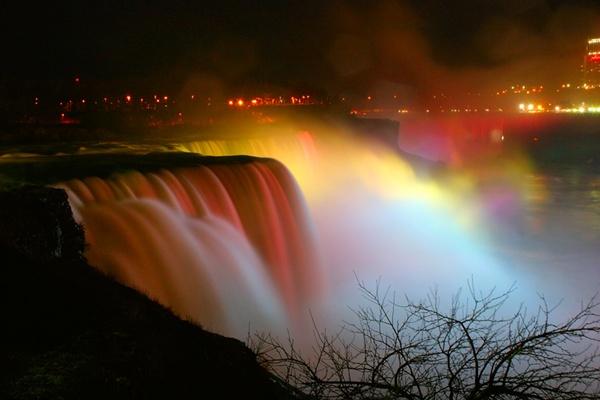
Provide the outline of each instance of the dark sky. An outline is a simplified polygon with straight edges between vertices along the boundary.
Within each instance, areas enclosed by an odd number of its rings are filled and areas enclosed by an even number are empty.
[[[587,36],[600,34],[600,2],[585,0],[524,0],[304,1],[136,1],[123,2],[49,2],[42,6],[25,2],[2,6],[2,81],[60,80],[77,76],[99,82],[128,82],[133,86],[155,85],[170,88],[207,88],[211,90],[227,90],[260,86],[320,88],[340,92],[385,85],[421,89],[489,86],[517,81],[555,81],[576,76]]]

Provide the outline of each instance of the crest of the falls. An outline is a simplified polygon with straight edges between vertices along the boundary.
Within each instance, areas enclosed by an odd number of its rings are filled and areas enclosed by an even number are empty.
[[[56,185],[67,190],[76,217],[84,226],[89,247],[87,257],[90,263],[125,284],[141,290],[179,314],[218,332],[242,337],[251,329],[293,326],[299,315],[305,313],[307,304],[318,297],[321,288],[318,258],[315,251],[315,243],[303,198],[292,176],[281,163],[266,159],[255,159],[248,162],[222,163],[160,170],[144,173],[132,170],[106,178],[90,177],[66,181]]]

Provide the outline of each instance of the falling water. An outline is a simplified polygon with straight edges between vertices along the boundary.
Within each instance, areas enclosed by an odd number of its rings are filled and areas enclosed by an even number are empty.
[[[318,297],[320,289],[319,264],[302,196],[292,176],[281,163],[266,159],[252,161],[205,165],[144,173],[132,171],[117,174],[107,179],[92,177],[67,181],[57,185],[67,191],[76,216],[84,225],[89,249],[87,256],[90,263],[125,284],[143,291],[178,314],[217,332],[243,337],[251,329],[293,326],[306,304]]]
[[[591,296],[598,286],[597,251],[588,236],[595,239],[598,233],[591,225],[592,218],[557,222],[558,214],[548,201],[548,193],[555,189],[532,183],[532,179],[544,177],[522,150],[500,152],[501,146],[498,140],[496,120],[488,126],[478,122],[480,140],[474,141],[469,135],[471,126],[456,121],[432,130],[446,146],[424,146],[435,153],[432,158],[449,161],[442,175],[418,175],[414,167],[392,149],[381,146],[364,135],[350,135],[345,127],[315,124],[288,129],[287,133],[259,139],[243,136],[180,142],[176,150],[219,156],[237,154],[273,157],[283,162],[296,177],[308,202],[317,230],[328,282],[326,307],[330,310],[320,321],[330,328],[332,321],[354,318],[347,309],[361,306],[356,277],[371,285],[378,281],[414,299],[423,297],[434,288],[447,299],[471,278],[482,291],[494,288],[501,290],[516,284],[518,288],[513,297],[515,303],[523,302],[533,307],[538,303],[537,293],[543,293],[552,302],[563,301],[562,311],[577,310],[579,299]],[[569,239],[579,244],[578,254],[555,254]],[[541,237],[540,226],[563,227],[551,238]],[[582,205],[581,201],[569,203],[560,213],[577,211]],[[418,125],[413,138],[427,138]],[[402,129],[399,139],[411,140]],[[539,217],[539,209],[544,210],[544,217]],[[399,140],[400,146],[408,144]]]
[[[547,294],[552,302],[566,298],[574,309],[578,300],[597,289],[598,274],[595,266],[597,229],[590,229],[591,217],[578,218],[565,224],[548,200],[554,189],[531,166],[525,154],[504,154],[502,158],[487,157],[488,152],[465,150],[464,158],[459,145],[447,149],[457,162],[436,177],[416,174],[414,167],[393,151],[339,130],[312,126],[312,131],[303,128],[282,130],[282,134],[262,136],[240,134],[216,139],[188,140],[164,145],[167,149],[216,156],[243,154],[277,159],[238,163],[225,163],[144,173],[131,171],[108,179],[90,178],[62,183],[68,190],[75,212],[86,228],[90,262],[116,278],[149,294],[178,313],[220,332],[245,338],[250,320],[257,327],[269,329],[305,324],[308,307],[319,326],[335,329],[342,320],[352,319],[350,308],[361,306],[356,277],[371,285],[378,280],[413,299],[424,296],[433,287],[446,299],[472,277],[482,291],[496,286],[500,291],[516,283],[519,289],[514,301],[535,305],[537,292]],[[568,237],[575,238],[580,255],[555,251],[563,248]],[[318,239],[319,261],[313,251],[312,222]],[[566,209],[577,210],[583,205],[571,201]],[[596,208],[586,207],[586,214],[597,215]],[[590,196],[597,195],[595,182],[589,189]],[[307,199],[308,210],[303,206],[302,197]],[[300,196],[295,179],[303,190]],[[567,284],[579,276],[577,284]],[[570,265],[577,259],[577,270]]]

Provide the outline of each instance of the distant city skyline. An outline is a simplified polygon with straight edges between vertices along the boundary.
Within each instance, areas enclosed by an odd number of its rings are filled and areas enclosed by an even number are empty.
[[[352,94],[394,91],[413,96],[417,93],[427,95],[441,90],[450,93],[472,90],[490,90],[515,82],[545,84],[576,80],[586,37],[600,35],[600,4],[589,0],[455,1],[441,4],[437,1],[389,1],[375,2],[348,1],[260,2],[247,1],[150,3],[141,1],[84,3],[70,1],[36,6],[14,2],[6,5],[1,18],[3,61],[0,71],[0,89],[16,92],[39,88],[50,91],[63,88],[78,75],[84,84],[94,83],[106,91],[167,91],[171,93],[190,91],[220,93],[263,91],[267,89]]]

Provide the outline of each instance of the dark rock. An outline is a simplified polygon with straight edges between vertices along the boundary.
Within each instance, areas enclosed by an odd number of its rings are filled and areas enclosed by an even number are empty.
[[[132,399],[231,398],[290,399],[293,392],[284,386],[258,364],[253,353],[242,342],[205,331],[200,327],[176,317],[168,310],[139,293],[113,281],[85,263],[81,255],[83,244],[83,233],[71,217],[65,195],[61,190],[42,188],[28,188],[12,193],[0,193],[1,214],[0,251],[2,259],[2,277],[0,281],[0,309],[4,339],[0,343],[0,399]]]
[[[84,248],[84,240],[82,228],[74,221],[66,194],[63,190],[46,187],[28,186],[17,190],[5,192],[0,192],[0,244],[5,247],[14,249],[15,251],[32,260],[45,261],[56,259],[62,259],[73,260],[81,258]]]

